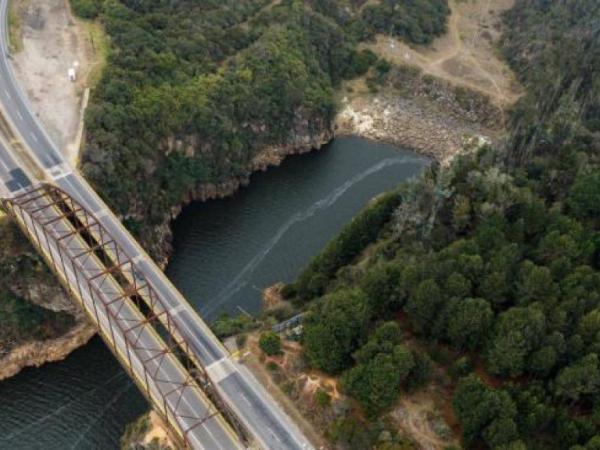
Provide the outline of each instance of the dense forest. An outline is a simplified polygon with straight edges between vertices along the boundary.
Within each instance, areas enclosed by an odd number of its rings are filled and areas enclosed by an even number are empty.
[[[377,57],[368,51],[356,51],[357,43],[380,31],[391,32],[413,42],[427,42],[444,30],[448,9],[445,0],[387,1],[375,6],[365,6],[360,2],[321,0],[306,2],[289,0],[273,4],[267,0],[230,1],[198,0],[141,2],[125,0],[72,0],[75,12],[84,17],[98,19],[103,23],[112,43],[107,68],[93,93],[86,117],[86,141],[81,166],[86,176],[115,210],[127,218],[127,224],[147,242],[152,242],[152,226],[163,223],[171,208],[182,202],[199,184],[224,182],[247,174],[254,156],[269,146],[294,145],[296,137],[330,135],[335,109],[333,93],[341,80],[364,74]]]
[[[82,161],[83,174],[150,249],[157,240],[154,227],[169,217],[170,210],[187,197],[189,192],[202,183],[220,183],[248,173],[250,160],[266,146],[293,143],[295,134],[317,135],[329,131],[335,111],[333,92],[342,79],[363,75],[377,58],[370,51],[357,52],[357,43],[388,27],[377,6],[368,15],[363,11],[364,1],[317,0],[313,2],[256,0],[193,0],[144,2],[132,0],[70,0],[74,13],[85,19],[100,20],[110,39],[108,64],[92,94],[86,117],[86,138]],[[46,310],[28,300],[27,285],[51,286],[53,292],[60,288],[38,255],[9,220],[0,217],[0,356],[19,342],[58,336],[74,324],[71,316]],[[417,0],[402,7],[408,18],[395,17],[392,32],[414,42],[426,42],[443,31],[448,11],[445,0]],[[389,9],[403,2],[387,1],[380,7]]]
[[[595,0],[557,2],[522,0],[503,17],[507,27],[501,49],[528,91],[511,112],[511,136],[505,148],[487,148],[456,158],[448,169],[433,165],[423,176],[378,199],[351,222],[283,293],[308,309],[304,337],[305,356],[311,366],[339,377],[343,391],[355,399],[360,408],[338,418],[331,427],[330,437],[350,449],[377,447],[377,435],[371,432],[403,393],[425,384],[433,367],[443,367],[452,379],[452,405],[466,448],[519,449],[600,449],[600,167],[598,162],[600,95],[600,35],[597,28],[600,6]]]

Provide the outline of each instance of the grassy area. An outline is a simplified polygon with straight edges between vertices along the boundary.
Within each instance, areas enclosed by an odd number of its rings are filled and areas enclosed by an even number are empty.
[[[97,20],[88,20],[79,18],[75,19],[85,32],[85,36],[89,41],[92,54],[92,63],[86,75],[87,85],[91,90],[96,86],[100,79],[107,60],[109,49],[109,44],[108,37],[101,23]]]
[[[11,53],[16,53],[20,52],[23,48],[22,31],[22,22],[17,10],[19,6],[14,2],[10,2],[8,10],[9,15],[8,19],[9,27],[9,44]]]

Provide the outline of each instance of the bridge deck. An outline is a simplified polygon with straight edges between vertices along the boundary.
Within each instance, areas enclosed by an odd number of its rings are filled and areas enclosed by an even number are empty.
[[[118,349],[126,343],[134,331],[121,329],[135,321],[140,330],[137,342],[144,341],[143,349],[136,349],[130,361],[126,351],[114,351],[121,362],[135,370],[134,378],[144,391],[141,379],[151,373],[150,368],[161,367],[146,393],[157,410],[182,411],[179,418],[172,412],[165,417],[175,434],[196,436],[187,445],[198,448],[227,449],[239,447],[220,415],[206,416],[211,402],[227,415],[228,421],[265,449],[282,450],[300,450],[313,448],[305,437],[269,394],[243,365],[231,359],[227,351],[209,328],[93,190],[65,161],[40,124],[15,80],[9,60],[7,13],[8,0],[0,0],[0,196],[6,209],[10,210],[33,242],[39,242],[40,236],[55,243],[36,244],[51,266],[61,254],[64,260],[54,268],[68,291],[75,297],[98,324],[101,332],[111,346]],[[57,219],[52,224],[36,225],[25,211],[14,210],[14,197],[35,184],[44,181],[58,187],[81,208],[76,213],[81,219],[92,215],[99,226],[89,228],[88,234],[73,238],[66,250],[58,242],[68,230],[73,231],[73,222],[59,220],[58,215],[66,213],[62,208],[50,207],[41,200],[30,207],[43,208],[43,223]],[[81,254],[90,250],[89,236],[103,239],[105,256]],[[187,384],[190,371],[188,362],[195,366],[203,381],[202,390]],[[105,277],[99,274],[108,267],[120,264],[121,257],[131,262],[120,274],[112,272]],[[136,294],[146,307],[123,291],[128,282],[138,288]],[[161,358],[157,345],[161,345],[160,351],[173,354],[165,357],[168,362],[161,365],[151,362]],[[94,281],[80,291],[77,280],[96,277]],[[78,260],[77,265],[63,268],[63,261]],[[106,313],[102,319],[95,312],[104,308]],[[161,396],[169,399],[161,406],[157,400]],[[169,383],[173,388],[186,387],[175,391],[166,390]],[[143,284],[151,285],[151,290],[143,290]],[[141,324],[149,319],[152,315],[152,324]],[[186,357],[182,364],[181,347]],[[123,320],[114,319],[119,314],[123,314]],[[26,218],[17,218],[23,212]]]
[[[182,347],[181,342],[167,342],[157,332],[154,321],[144,314],[117,278],[127,270],[133,270],[132,266],[118,267],[106,261],[104,255],[98,252],[99,246],[90,247],[89,237],[81,232],[96,226],[75,202],[67,206],[64,198],[50,187],[29,190],[15,199],[4,202],[6,208],[17,219],[18,223],[91,318],[95,321],[103,337],[154,406],[163,416],[183,441],[192,448],[205,449],[227,449],[243,448],[239,440],[200,387],[198,382],[176,356],[176,350]],[[75,216],[88,222],[89,227],[76,227],[79,222]],[[115,254],[119,252],[118,247],[113,246]]]

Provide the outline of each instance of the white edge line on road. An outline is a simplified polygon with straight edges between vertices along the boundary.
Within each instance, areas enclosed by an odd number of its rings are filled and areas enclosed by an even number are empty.
[[[74,172],[70,171],[72,172],[63,172],[57,175],[52,175],[53,180],[55,180],[55,181],[66,177],[72,174]]]
[[[10,171],[9,167],[3,162],[1,158],[0,159],[0,164],[4,169],[8,174]]]

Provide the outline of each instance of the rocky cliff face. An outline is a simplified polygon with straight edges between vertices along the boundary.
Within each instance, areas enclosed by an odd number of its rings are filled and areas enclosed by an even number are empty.
[[[169,436],[163,421],[154,411],[150,411],[137,419],[136,421],[128,425],[121,439],[121,450],[172,450],[177,448],[173,441]]]
[[[38,367],[47,362],[60,361],[66,357],[74,350],[88,342],[95,333],[95,328],[78,305],[70,299],[66,293],[47,272],[36,274],[25,283],[16,282],[7,289],[18,298],[20,302],[26,302],[37,306],[39,311],[45,311],[43,314],[46,319],[42,323],[43,330],[30,330],[32,334],[28,336],[26,332],[13,336],[0,333],[0,380],[13,376],[26,367]]]
[[[30,341],[17,344],[4,353],[0,353],[0,380],[13,376],[26,367],[38,367],[45,363],[62,360],[79,347],[86,344],[96,332],[95,328],[78,305],[73,301],[68,296],[52,278],[13,286],[14,293],[28,301],[51,311],[68,313],[74,317],[76,323],[64,335],[43,341]],[[267,147],[256,155],[251,161],[247,171],[244,175],[219,184],[202,184],[190,191],[182,201],[165,214],[165,221],[155,229],[155,238],[146,242],[153,254],[160,255],[159,264],[164,267],[172,250],[172,236],[171,223],[186,205],[194,201],[204,201],[222,198],[232,195],[240,188],[248,185],[252,172],[263,171],[270,167],[279,165],[288,155],[305,153],[315,149],[319,149],[334,136],[329,126],[318,133],[311,133],[297,130],[284,145]],[[188,143],[193,142],[193,138],[189,138]],[[193,151],[188,146],[186,152]]]
[[[332,126],[324,124],[317,132],[310,132],[307,120],[301,119],[286,142],[280,145],[274,145],[265,148],[255,155],[249,163],[246,172],[242,175],[219,184],[210,183],[200,184],[188,191],[178,204],[172,207],[170,211],[166,213],[163,223],[155,228],[155,234],[152,239],[145,239],[144,244],[151,254],[155,255],[160,266],[165,267],[172,250],[172,235],[171,222],[176,219],[184,207],[195,201],[205,201],[224,198],[232,195],[239,189],[249,184],[252,173],[266,170],[270,167],[279,166],[288,155],[301,154],[320,149],[334,137]],[[192,144],[199,145],[192,136],[182,140],[169,142],[172,151],[183,151],[188,156],[193,156],[195,149]]]
[[[347,96],[343,98],[341,110],[336,119],[336,135],[357,135],[407,148],[434,158],[443,164],[450,160],[475,138],[488,142],[500,140],[504,134],[504,114],[502,109],[491,102],[489,98],[478,92],[462,87],[458,88],[439,79],[422,74],[419,70],[409,66],[393,66],[385,78],[375,85],[373,81],[370,88],[361,80],[348,83],[346,87]]]
[[[27,342],[16,346],[0,359],[0,381],[7,378],[14,376],[26,367],[39,367],[46,363],[60,361],[66,358],[71,352],[84,345],[93,337],[96,332],[96,328],[87,319],[81,318],[78,323],[65,334],[57,338],[40,341]]]

